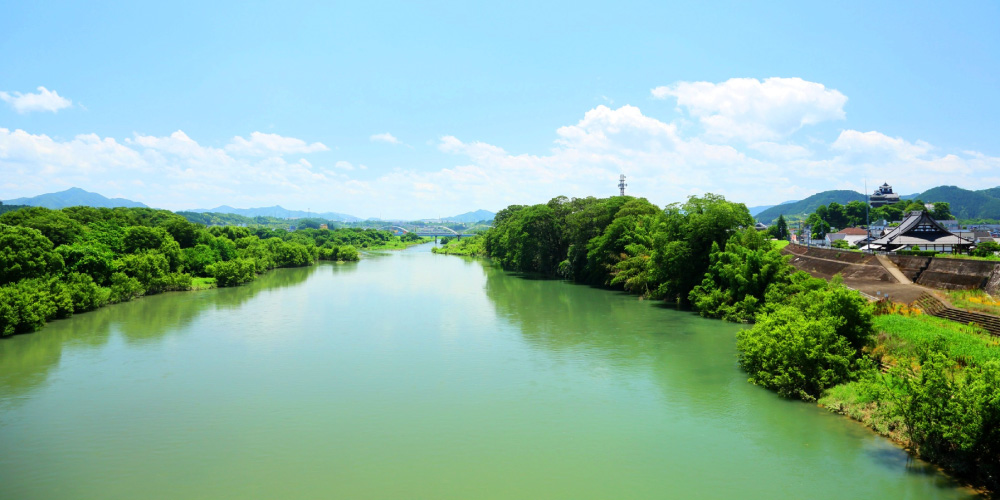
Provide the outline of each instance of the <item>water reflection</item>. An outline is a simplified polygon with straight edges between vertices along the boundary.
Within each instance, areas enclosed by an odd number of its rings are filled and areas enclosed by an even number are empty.
[[[917,492],[924,488],[949,490],[948,495],[975,497],[971,491],[957,491],[958,483],[861,426],[811,404],[781,399],[772,393],[749,384],[736,362],[735,335],[742,326],[711,320],[625,294],[509,273],[484,264],[486,279],[485,291],[499,316],[514,324],[528,345],[557,359],[590,366],[592,372],[603,370],[619,389],[651,381],[668,417],[679,425],[700,422],[690,430],[701,446],[723,448],[727,454],[719,459],[766,457],[765,463],[778,463],[790,470],[851,470],[851,465],[835,461],[861,456],[863,471],[877,465],[882,472],[871,471],[870,481],[886,481],[877,475],[889,472],[903,476],[926,475],[925,483],[909,485]]]
[[[128,344],[161,341],[167,334],[180,331],[200,315],[209,310],[237,308],[261,293],[302,283],[316,271],[343,272],[355,269],[355,265],[322,264],[312,267],[274,270],[259,277],[252,283],[239,287],[202,291],[165,293],[103,308],[50,323],[37,332],[0,339],[0,409],[44,383],[58,365],[62,355],[69,350],[95,349],[104,346],[117,333]]]

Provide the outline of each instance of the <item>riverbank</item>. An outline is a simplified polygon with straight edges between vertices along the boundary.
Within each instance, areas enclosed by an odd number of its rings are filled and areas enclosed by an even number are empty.
[[[458,239],[454,238],[447,241],[441,246],[432,248],[432,253],[448,255],[471,256],[478,256],[485,257],[485,251],[483,247],[483,238],[479,235]]]
[[[98,208],[80,206],[56,210],[34,206],[0,214],[0,337],[35,331],[49,321],[146,296],[165,292],[236,286],[250,282],[271,269],[309,266],[318,261],[358,261],[358,249],[400,249],[427,241],[414,235],[396,236],[387,231],[354,228],[326,229],[273,230],[263,227],[219,226],[207,227],[189,222],[183,217],[170,211],[144,208]]]
[[[922,331],[920,340],[908,334],[915,324],[874,327],[879,320],[872,305],[848,284],[842,269],[849,268],[853,280],[886,273],[884,267],[863,254],[845,252],[837,258],[814,258],[815,265],[828,271],[822,280],[795,269],[782,252],[794,251],[789,245],[780,250],[754,229],[746,207],[712,194],[661,209],[644,200],[627,197],[574,199],[558,197],[543,205],[508,207],[497,214],[492,228],[484,234],[484,253],[505,270],[533,273],[679,303],[706,317],[754,325],[737,333],[738,362],[750,381],[788,398],[815,401],[836,390],[843,397],[829,403],[891,433],[897,429],[918,455],[948,468],[970,482],[996,490],[1000,469],[994,458],[1000,456],[1000,409],[1000,358],[988,350],[985,357],[970,355],[965,337]],[[866,418],[864,404],[877,401],[896,403],[876,405],[886,418]],[[924,277],[941,280],[957,273],[942,272]],[[889,378],[879,375],[882,368],[889,370]],[[898,300],[902,292],[893,290],[892,297]]]

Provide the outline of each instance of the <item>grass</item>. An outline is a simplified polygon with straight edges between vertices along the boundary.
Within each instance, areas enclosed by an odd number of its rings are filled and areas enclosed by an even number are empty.
[[[957,307],[973,311],[996,315],[1000,315],[1000,302],[981,290],[956,290],[945,292],[950,302]]]
[[[774,240],[773,242],[772,240],[772,245],[775,250],[780,250],[787,246],[790,242],[786,240]]]
[[[1000,338],[992,336],[977,328],[926,315],[906,316],[891,314],[875,317],[876,344],[872,351],[874,357],[890,364],[905,362],[916,357],[920,349],[940,347],[948,357],[964,365],[981,364],[989,360],[1000,360]]]
[[[996,262],[1000,262],[1000,256],[979,257],[963,254],[938,253],[933,256],[936,258],[946,258],[953,259],[972,260],[985,261]]]
[[[208,289],[216,287],[216,279],[209,277],[193,277],[191,287],[192,290],[201,290]]]
[[[960,366],[978,365],[990,360],[1000,359],[1000,339],[968,326],[926,315],[914,315],[888,314],[874,317],[875,344],[869,353],[871,357],[885,365],[915,366],[920,349],[940,349]],[[863,423],[880,434],[902,443],[906,441],[905,427],[900,417],[893,415],[894,398],[886,382],[893,375],[873,370],[857,380],[836,386],[825,392],[817,403],[831,411],[845,415]]]

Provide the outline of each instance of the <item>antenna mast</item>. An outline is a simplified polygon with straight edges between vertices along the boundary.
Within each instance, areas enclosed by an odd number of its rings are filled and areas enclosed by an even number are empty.
[[[625,187],[626,189],[627,185],[625,182],[626,176],[623,174],[621,174],[618,186],[620,190],[620,194],[621,196],[625,196]]]

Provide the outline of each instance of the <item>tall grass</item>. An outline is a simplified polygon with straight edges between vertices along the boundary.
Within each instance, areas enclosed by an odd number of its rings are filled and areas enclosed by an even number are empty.
[[[946,292],[951,303],[957,307],[963,308],[968,310],[981,312],[996,315],[1000,315],[1000,302],[986,293],[982,290],[955,290]]]

